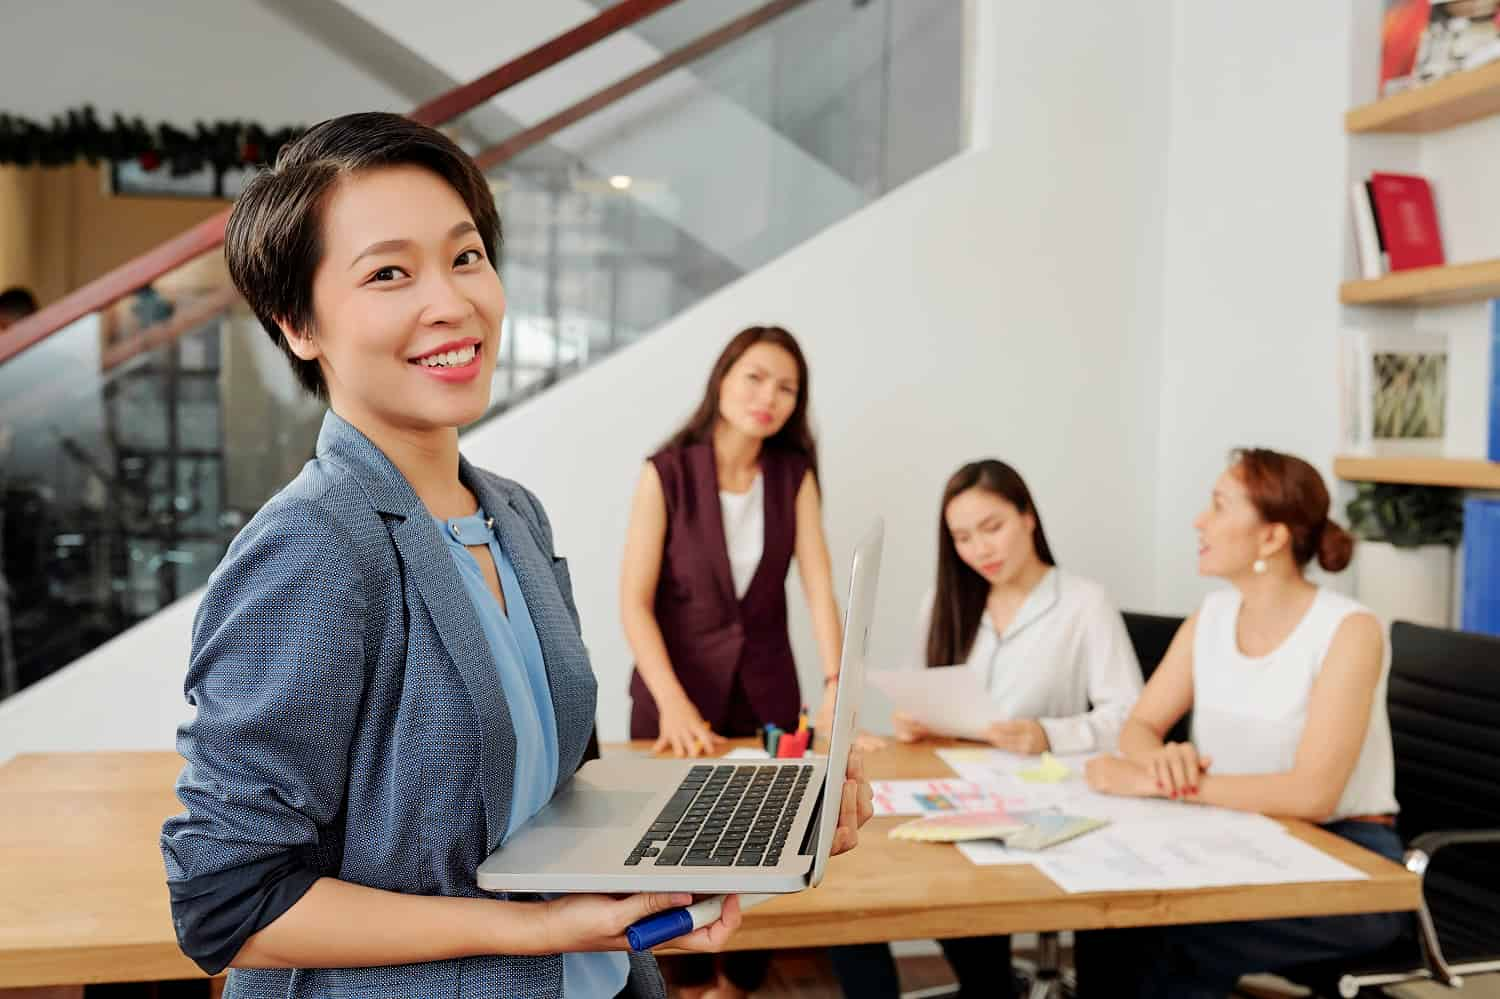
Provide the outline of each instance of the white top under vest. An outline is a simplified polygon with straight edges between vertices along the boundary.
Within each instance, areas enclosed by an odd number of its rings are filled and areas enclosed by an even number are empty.
[[[995,720],[1035,719],[1043,726],[1053,753],[1109,752],[1115,750],[1119,733],[1142,688],[1142,675],[1121,615],[1101,585],[1053,568],[1037,583],[1002,635],[996,631],[987,612],[982,616],[966,665],[977,674],[993,700]],[[935,593],[929,591],[921,608],[915,664],[924,668]]]
[[[1199,753],[1212,757],[1211,772],[1229,775],[1291,772],[1304,733],[1311,690],[1340,624],[1350,615],[1371,612],[1348,597],[1321,587],[1308,611],[1277,650],[1255,659],[1240,652],[1236,632],[1241,600],[1238,590],[1230,589],[1210,593],[1199,610],[1194,639],[1192,740]],[[1396,813],[1393,754],[1386,700],[1390,653],[1388,640],[1361,751],[1332,818]]]
[[[720,490],[721,511],[727,551],[737,598],[743,598],[754,576],[762,557],[764,548],[764,479],[757,473],[749,490],[741,495]]]

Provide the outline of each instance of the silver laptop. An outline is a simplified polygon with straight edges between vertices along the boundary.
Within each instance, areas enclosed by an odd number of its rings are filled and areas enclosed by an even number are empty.
[[[883,524],[878,519],[857,547],[853,559],[842,654],[828,758],[798,760],[678,760],[619,754],[589,762],[527,823],[477,869],[478,887],[495,892],[593,892],[792,893],[821,882],[838,818],[847,762],[854,735],[854,718],[862,690],[868,637],[882,552]]]

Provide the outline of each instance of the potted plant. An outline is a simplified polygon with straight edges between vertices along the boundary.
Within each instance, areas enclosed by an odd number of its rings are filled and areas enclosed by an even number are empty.
[[[1454,548],[1462,539],[1463,510],[1460,491],[1448,488],[1388,483],[1360,483],[1346,509],[1352,533],[1360,540],[1356,550],[1356,591],[1359,600],[1386,621],[1404,620],[1440,627],[1452,626]]]

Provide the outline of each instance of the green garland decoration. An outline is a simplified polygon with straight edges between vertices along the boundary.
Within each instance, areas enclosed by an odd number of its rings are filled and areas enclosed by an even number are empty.
[[[52,116],[47,124],[0,111],[0,164],[61,166],[84,160],[90,163],[137,161],[150,172],[165,167],[174,176],[190,175],[210,165],[217,172],[274,161],[279,150],[306,129],[302,126],[269,129],[254,123],[237,120],[195,123],[190,131],[162,123],[150,127],[139,117],[128,120],[116,112],[106,126],[89,105]]]

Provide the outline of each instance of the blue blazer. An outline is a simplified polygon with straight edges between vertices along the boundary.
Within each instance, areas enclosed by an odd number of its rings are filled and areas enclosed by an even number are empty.
[[[186,692],[197,716],[179,730],[177,746],[187,763],[176,788],[186,812],[166,821],[161,840],[179,936],[190,956],[211,965],[190,943],[240,927],[220,966],[252,932],[274,920],[320,875],[408,894],[481,897],[474,870],[502,840],[511,807],[515,736],[490,649],[436,523],[389,459],[353,426],[331,412],[324,419],[315,458],[248,523],[213,574],[195,621]],[[572,774],[583,757],[595,722],[596,683],[580,633],[566,562],[554,555],[550,525],[537,499],[525,488],[461,462],[460,477],[496,521],[497,535],[516,572],[540,638],[557,722],[560,774]],[[232,970],[226,995],[240,999],[346,996],[561,999],[561,957],[497,956],[361,969]],[[650,955],[633,955],[628,995],[664,998],[662,979]]]

